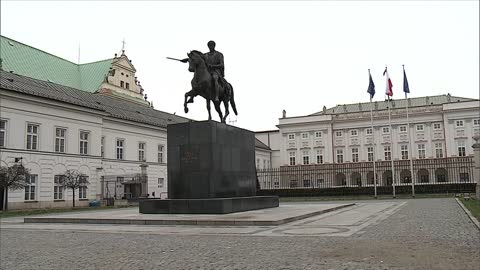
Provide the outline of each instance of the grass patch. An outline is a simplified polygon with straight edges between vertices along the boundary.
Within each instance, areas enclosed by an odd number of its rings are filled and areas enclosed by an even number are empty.
[[[466,200],[463,198],[458,199],[463,203],[463,204],[472,214],[476,219],[480,221],[480,200],[477,200],[473,198]]]
[[[359,195],[355,196],[326,196],[304,197],[280,197],[280,202],[298,202],[319,201],[344,201],[367,200],[375,200],[374,196],[370,195]],[[447,194],[416,194],[415,198],[419,199],[420,198],[453,198],[455,194],[451,193]],[[398,199],[412,199],[411,194],[397,194],[396,197]],[[379,200],[388,200],[393,199],[393,195],[378,195],[377,198]]]
[[[87,207],[65,208],[57,208],[35,209],[26,209],[16,210],[0,211],[0,219],[2,218],[15,217],[24,216],[37,215],[57,213],[77,212],[84,211],[105,210],[109,210],[119,208],[125,208],[123,207],[103,206],[101,207]]]

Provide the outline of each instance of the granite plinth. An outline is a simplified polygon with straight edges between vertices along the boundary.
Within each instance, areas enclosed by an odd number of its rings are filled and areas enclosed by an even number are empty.
[[[255,136],[253,132],[243,129],[212,121],[201,121],[167,125],[168,141],[168,195],[170,199],[190,199],[213,198],[248,197],[256,195],[255,148]]]
[[[275,196],[253,196],[249,197],[216,198],[194,199],[152,199],[144,200],[139,203],[139,212],[145,214],[223,214],[253,210],[276,207],[279,207],[279,199]]]

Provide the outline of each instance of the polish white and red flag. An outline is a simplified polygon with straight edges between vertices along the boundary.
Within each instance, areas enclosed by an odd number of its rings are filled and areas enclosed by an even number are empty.
[[[383,74],[383,76],[386,76],[386,87],[385,94],[390,97],[393,96],[393,85],[390,78],[388,73],[387,68],[386,68]]]

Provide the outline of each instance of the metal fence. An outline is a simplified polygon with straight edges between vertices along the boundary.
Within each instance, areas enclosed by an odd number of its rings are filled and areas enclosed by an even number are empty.
[[[289,166],[269,169],[258,169],[257,174],[260,190],[310,189],[320,190],[325,189],[343,189],[348,188],[349,192],[353,193],[357,190],[363,190],[374,187],[374,179],[373,162],[359,162],[357,163],[320,164]],[[437,186],[436,190],[441,190],[440,186],[449,187],[456,186],[460,189],[471,189],[475,184],[473,177],[474,162],[472,157],[450,157],[452,158],[421,159],[413,160],[413,185],[422,187],[418,190],[425,190],[429,186]],[[394,175],[392,179],[392,161],[376,161],[377,187],[386,192],[398,186],[398,190],[407,192],[408,188],[401,187],[412,187],[412,179],[409,160],[394,160]]]
[[[148,178],[146,175],[136,174],[131,174],[127,175],[110,175],[102,176],[100,181],[101,183],[101,189],[102,199],[135,199],[141,197],[145,193],[144,191]]]

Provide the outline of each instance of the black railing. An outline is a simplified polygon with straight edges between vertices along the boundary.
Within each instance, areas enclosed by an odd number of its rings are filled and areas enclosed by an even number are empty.
[[[259,194],[299,194],[306,193],[310,195],[319,194],[374,194],[374,177],[373,162],[359,162],[357,163],[320,164],[289,166],[283,166],[279,168],[265,169],[256,169],[260,188]],[[475,186],[473,157],[456,157],[452,158],[426,159],[413,159],[413,176],[415,191],[419,193],[456,192],[474,192]],[[396,193],[410,193],[412,184],[410,160],[394,160],[394,182],[392,178],[392,161],[376,161],[377,187],[378,194],[392,194],[394,186]]]

